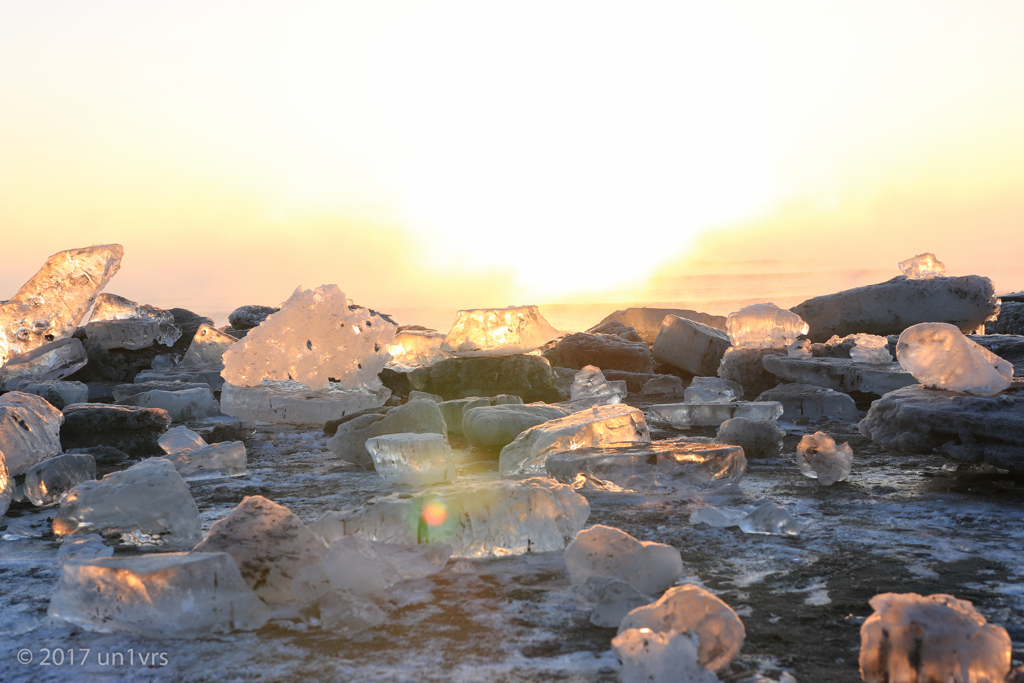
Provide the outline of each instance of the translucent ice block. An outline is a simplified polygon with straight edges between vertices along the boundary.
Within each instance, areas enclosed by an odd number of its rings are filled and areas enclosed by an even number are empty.
[[[146,348],[156,343],[171,347],[180,337],[183,331],[176,323],[172,313],[146,304],[140,304],[117,295],[109,294],[99,294],[90,321],[85,327],[85,332],[90,341],[97,343],[109,349],[114,348],[139,349]]]
[[[41,506],[59,503],[69,491],[82,482],[95,480],[96,474],[96,463],[93,456],[88,454],[72,455],[66,454],[51,458],[35,465],[27,471],[24,486],[24,494],[34,505]]]
[[[849,336],[854,340],[854,345],[850,350],[850,355],[853,360],[860,362],[877,364],[890,363],[893,359],[888,350],[888,339],[882,336],[866,334],[856,334]]]
[[[609,383],[600,369],[591,365],[587,365],[577,372],[570,390],[570,400],[594,399],[602,404],[608,404],[619,403],[625,397],[627,392],[617,383]]]
[[[909,259],[899,262],[898,266],[901,272],[906,278],[911,280],[928,279],[944,275],[946,269],[943,263],[937,260],[934,254],[930,253],[923,253]]]
[[[322,427],[326,423],[357,412],[382,406],[391,395],[391,391],[385,387],[374,391],[364,389],[343,389],[341,385],[332,382],[324,390],[314,391],[299,382],[287,381],[281,382],[266,380],[259,387],[240,387],[225,383],[222,389],[220,410],[224,414],[247,420]]]
[[[247,457],[244,443],[240,441],[222,442],[190,450],[183,450],[165,456],[175,467],[179,474],[187,481],[223,477],[235,477],[247,474]]]
[[[743,417],[755,420],[776,420],[783,414],[782,404],[774,401],[766,402],[694,403],[661,404],[653,405],[648,409],[648,417],[651,422],[667,423],[676,429],[685,429],[696,426],[720,426],[724,421],[737,417]]]
[[[537,306],[524,306],[499,309],[479,309],[458,311],[457,317],[442,346],[442,350],[460,356],[473,356],[519,354],[532,351],[557,338],[560,334],[541,315]]]
[[[789,513],[785,508],[770,502],[766,502],[738,522],[738,526],[746,533],[769,534],[788,536],[797,536],[801,530],[801,526]]]
[[[20,385],[27,382],[55,380],[69,376],[86,365],[88,357],[84,347],[79,339],[65,338],[37,347],[31,351],[13,357],[4,365],[0,366],[0,390],[12,391],[20,389]]]
[[[179,426],[168,430],[158,439],[158,444],[165,453],[171,454],[179,451],[190,450],[206,446],[207,442],[197,433],[183,426]]]
[[[391,356],[390,365],[405,367],[418,367],[429,366],[451,356],[446,352],[440,349],[447,336],[434,330],[401,330],[396,334],[395,341],[388,349]]]
[[[921,323],[908,328],[900,335],[896,350],[899,364],[924,386],[985,396],[996,395],[1010,387],[1014,372],[1012,364],[997,356],[964,335],[955,326],[944,323]]]
[[[684,400],[688,403],[730,403],[743,397],[743,387],[735,382],[715,377],[694,377],[689,386],[684,390]]]
[[[726,325],[732,346],[739,348],[773,348],[784,349],[791,345],[797,338],[808,333],[809,329],[808,324],[798,315],[769,303],[761,303],[748,306],[729,314]]]
[[[0,450],[4,455],[11,476],[21,476],[33,465],[62,452],[60,432],[64,419],[64,414],[42,398],[33,394],[14,391],[0,396]]]
[[[796,456],[796,461],[803,475],[817,480],[824,486],[830,486],[838,481],[843,481],[848,477],[852,469],[853,453],[851,447],[846,443],[839,445],[825,433],[820,431],[810,435],[804,435],[798,445]]]
[[[455,465],[452,459],[451,450],[444,435],[435,433],[396,433],[371,438],[366,441],[365,447],[372,457],[376,471],[383,478],[391,483],[421,486],[455,480],[456,474]]]
[[[669,545],[648,541],[640,541],[620,529],[601,525],[596,525],[579,532],[566,549],[564,556],[570,582],[577,586],[591,577],[610,577],[620,579],[637,589],[642,594],[655,595],[671,587],[684,571],[680,551]]]
[[[218,367],[223,365],[223,356],[226,350],[235,344],[238,340],[203,323],[198,329],[181,363],[182,367]]]

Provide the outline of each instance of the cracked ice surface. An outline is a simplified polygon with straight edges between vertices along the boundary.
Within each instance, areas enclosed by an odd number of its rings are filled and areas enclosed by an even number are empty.
[[[443,351],[462,357],[475,356],[520,354],[532,351],[557,338],[559,334],[540,313],[537,306],[524,306],[499,309],[479,309],[459,311],[453,325],[441,347]]]
[[[237,387],[257,387],[264,380],[294,380],[314,390],[325,390],[332,379],[344,389],[366,388],[374,390],[381,386],[378,375],[389,358],[386,348],[395,342],[396,325],[370,309],[352,307],[337,285],[325,285],[312,290],[298,288],[282,306],[280,311],[270,315],[244,338],[226,350],[223,357],[225,367],[222,374],[227,383]]]
[[[17,355],[31,351],[50,342],[72,336],[100,292],[118,271],[123,253],[122,245],[111,244],[63,251],[49,257],[43,266],[10,300],[0,302],[0,367]]]
[[[810,327],[799,315],[783,309],[771,303],[749,305],[728,315],[726,327],[733,347],[740,348],[771,348],[784,349],[795,342],[797,338],[808,333]]]
[[[989,351],[961,333],[955,326],[944,323],[921,323],[908,328],[901,333],[896,350],[899,364],[924,386],[985,396],[993,396],[1007,389],[1012,382],[1014,370],[1012,364]]]
[[[898,266],[901,272],[907,279],[914,280],[929,279],[944,275],[946,269],[944,264],[936,259],[935,255],[931,253],[923,253],[909,259],[899,262]]]

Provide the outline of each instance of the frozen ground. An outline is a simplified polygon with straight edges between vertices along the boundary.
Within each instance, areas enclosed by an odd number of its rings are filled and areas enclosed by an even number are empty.
[[[787,673],[803,683],[858,681],[859,624],[871,613],[867,600],[879,592],[949,593],[971,601],[990,621],[1007,628],[1014,642],[1014,660],[1024,660],[1024,480],[969,468],[940,457],[886,454],[857,433],[854,423],[829,423],[787,428],[783,460],[752,462],[740,487],[697,501],[590,492],[590,522],[620,527],[639,539],[671,544],[681,550],[686,569],[681,582],[696,582],[725,599],[743,618],[748,636],[740,656],[720,677],[735,682],[759,673],[777,681]],[[386,625],[349,638],[287,622],[273,621],[261,631],[201,641],[156,640],[84,631],[45,614],[57,578],[56,543],[48,528],[52,510],[0,519],[0,532],[10,538],[26,527],[43,535],[0,542],[0,674],[3,681],[113,680],[154,681],[269,681],[294,680],[427,681],[617,681],[618,664],[609,647],[615,631],[590,625],[587,613],[574,608],[561,552],[485,561],[452,560],[441,574],[398,586],[389,596],[395,607]],[[379,477],[333,458],[320,432],[266,428],[249,439],[249,476],[190,483],[207,528],[247,495],[260,494],[287,506],[311,525],[322,512],[357,504],[393,489]],[[807,527],[798,538],[764,536],[688,523],[693,506],[708,504],[751,508],[762,497],[785,506]],[[856,458],[850,479],[827,488],[801,475],[792,458],[801,434],[818,430],[851,444]],[[497,458],[453,442],[460,478],[497,478]],[[20,650],[30,651],[33,662],[19,664]],[[662,431],[651,434],[656,440],[684,432]]]

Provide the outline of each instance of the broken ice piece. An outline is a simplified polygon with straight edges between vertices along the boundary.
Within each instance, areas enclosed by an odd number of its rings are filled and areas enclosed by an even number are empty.
[[[321,427],[327,422],[383,405],[391,395],[391,390],[383,387],[375,391],[364,389],[344,389],[340,383],[330,382],[325,390],[315,391],[298,382],[265,380],[259,387],[240,387],[225,383],[221,395],[221,410],[224,414],[246,420]]]
[[[455,480],[456,471],[450,448],[444,435],[435,433],[410,433],[406,432],[379,436],[368,439],[365,445],[373,460],[375,469],[380,476],[391,483],[421,486]]]
[[[732,508],[707,506],[696,507],[691,513],[690,518],[690,524],[703,523],[716,528],[723,528],[737,526],[741,520],[747,516],[747,513],[741,510]]]
[[[622,663],[621,683],[718,683],[719,677],[698,663],[698,635],[687,632],[658,632],[645,628],[622,631],[611,642],[613,650]]]
[[[499,458],[499,470],[505,476],[529,473],[544,473],[544,460],[551,453],[576,450],[580,448],[629,443],[650,443],[650,433],[642,411],[624,404],[597,406],[540,424],[523,431],[515,440],[502,449]]]
[[[0,451],[0,517],[4,516],[9,508],[10,504],[15,498],[17,494],[17,490],[13,477],[9,474],[2,451]]]
[[[41,382],[61,379],[76,372],[88,363],[88,355],[80,340],[72,338],[65,338],[38,347],[28,352],[13,357],[5,364],[0,364],[0,390],[10,391],[21,390],[22,385],[32,381]]]
[[[1013,378],[1014,368],[1010,363],[989,351],[961,333],[955,326],[944,323],[919,323],[908,328],[901,333],[896,350],[899,364],[924,386],[985,396],[993,396],[1009,388]]]
[[[201,324],[195,334],[186,353],[181,362],[182,367],[219,367],[223,365],[223,356],[226,350],[238,341],[235,338],[206,324]]]
[[[182,331],[175,321],[174,315],[168,311],[144,304],[140,304],[117,295],[103,293],[99,295],[90,320],[84,327],[85,334],[90,341],[107,349],[123,349],[137,350],[150,347],[156,342],[171,347],[180,338]]]
[[[733,347],[742,348],[771,348],[784,349],[791,345],[797,338],[808,333],[810,327],[799,315],[780,308],[771,303],[762,303],[747,306],[736,312],[730,313],[727,319],[726,327]]]
[[[742,398],[744,391],[742,386],[735,382],[715,377],[694,377],[689,386],[684,390],[684,400],[688,403],[729,403]]]
[[[773,401],[765,402],[693,403],[659,404],[650,406],[647,414],[650,421],[666,423],[677,429],[686,429],[696,426],[718,426],[727,420],[738,417],[743,417],[755,420],[777,420],[783,413],[782,403]]]
[[[898,266],[902,274],[909,280],[913,280],[930,279],[944,275],[945,271],[945,267],[943,263],[938,261],[933,253],[923,253],[909,259],[899,262]]]
[[[451,329],[440,349],[458,356],[475,356],[520,354],[532,351],[557,338],[559,334],[540,313],[537,306],[524,306],[499,309],[480,309],[459,311]]]
[[[859,333],[849,336],[854,340],[854,345],[850,350],[850,356],[855,361],[874,364],[889,363],[893,360],[888,350],[888,338],[876,335]]]
[[[79,561],[112,556],[114,551],[113,547],[105,544],[99,534],[73,535],[65,539],[58,550],[56,561],[59,568],[67,562],[73,560]]]
[[[813,356],[812,347],[812,343],[807,339],[798,339],[787,347],[787,353],[788,357],[803,359],[811,358]]]
[[[576,585],[582,584],[587,578],[600,576],[615,578],[626,582],[643,594],[653,595],[661,592],[672,586],[684,570],[680,551],[669,545],[648,541],[640,541],[620,529],[597,524],[591,528],[580,531],[566,549],[564,557],[571,584]]]
[[[590,622],[597,626],[608,628],[616,628],[624,616],[634,609],[653,602],[652,598],[642,593],[625,581],[605,576],[590,576],[582,584],[574,585],[572,591],[575,598],[582,606],[591,608]]]
[[[798,536],[801,530],[801,526],[790,514],[785,508],[770,502],[766,502],[740,520],[738,524],[741,530],[747,533],[787,536]]]
[[[641,390],[641,394],[645,396],[676,396],[684,392],[682,381],[680,378],[672,375],[664,375],[654,377],[646,382]]]
[[[48,459],[31,467],[26,474],[24,485],[24,494],[35,506],[44,506],[59,503],[69,491],[82,482],[96,480],[96,461],[92,455],[85,454],[73,455],[65,454]]]
[[[269,620],[270,612],[243,580],[235,563],[227,553],[196,553],[180,552],[138,556],[125,556],[73,560],[64,564],[56,592],[50,604],[49,614],[93,631],[131,633],[151,638],[197,638],[238,630],[257,630]]]
[[[570,400],[574,401],[584,399],[608,399],[599,402],[603,404],[620,403],[627,393],[618,386],[613,386],[606,379],[600,368],[592,365],[587,365],[577,372],[570,390]]]
[[[63,452],[60,437],[61,426],[64,422],[64,414],[41,397],[21,392],[13,391],[0,396],[0,450],[4,455],[6,464],[11,476],[18,476],[26,473],[31,466]]]
[[[178,451],[164,457],[173,464],[184,480],[189,481],[222,477],[235,477],[247,474],[247,456],[244,443],[240,441],[222,442],[193,449]]]
[[[874,612],[861,626],[860,670],[864,683],[881,683],[909,681],[961,681],[973,683],[1002,683],[1010,673],[1012,643],[1006,629],[989,623],[969,602],[944,594],[929,595],[885,593],[874,596],[869,602]]]
[[[804,435],[798,445],[796,456],[796,461],[803,475],[808,477],[817,479],[822,485],[829,486],[848,477],[852,468],[853,454],[852,449],[847,443],[837,446],[834,440],[823,432],[818,431],[812,435]]]
[[[440,348],[447,337],[443,334],[434,330],[422,329],[405,329],[397,332],[394,344],[388,347],[388,351],[391,356],[390,365],[405,367],[420,367],[429,366],[451,356]]]
[[[453,547],[448,544],[424,544],[408,545],[377,543],[375,547],[382,558],[397,571],[402,580],[413,580],[436,574],[442,570],[453,553]]]
[[[163,451],[168,454],[186,450],[190,450],[203,447],[207,445],[204,439],[197,433],[184,426],[180,426],[167,430],[158,440],[158,444]]]
[[[678,633],[689,632],[696,635],[698,642],[698,660],[701,666],[714,671],[721,671],[737,655],[746,637],[744,626],[738,615],[723,601],[702,588],[689,584],[671,588],[658,600],[652,604],[635,609],[626,616],[619,625],[619,635],[630,629],[667,633]]]
[[[209,386],[204,386],[197,388],[172,391],[158,390],[144,391],[122,399],[119,404],[123,405],[150,408],[157,408],[166,411],[174,422],[183,422],[220,414],[220,407],[214,396],[213,392]]]

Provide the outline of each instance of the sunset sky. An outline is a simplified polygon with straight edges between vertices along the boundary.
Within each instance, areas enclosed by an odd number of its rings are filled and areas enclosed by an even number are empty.
[[[10,296],[54,251],[96,243],[121,242],[126,256],[110,291],[164,307],[280,303],[298,285],[334,284],[365,305],[470,307],[566,301],[641,301],[659,278],[761,269],[805,270],[896,269],[896,262],[927,250],[936,253],[952,274],[990,274],[1000,292],[1024,287],[1024,1],[974,1],[610,3],[596,2],[91,2],[0,1],[0,299]]]

